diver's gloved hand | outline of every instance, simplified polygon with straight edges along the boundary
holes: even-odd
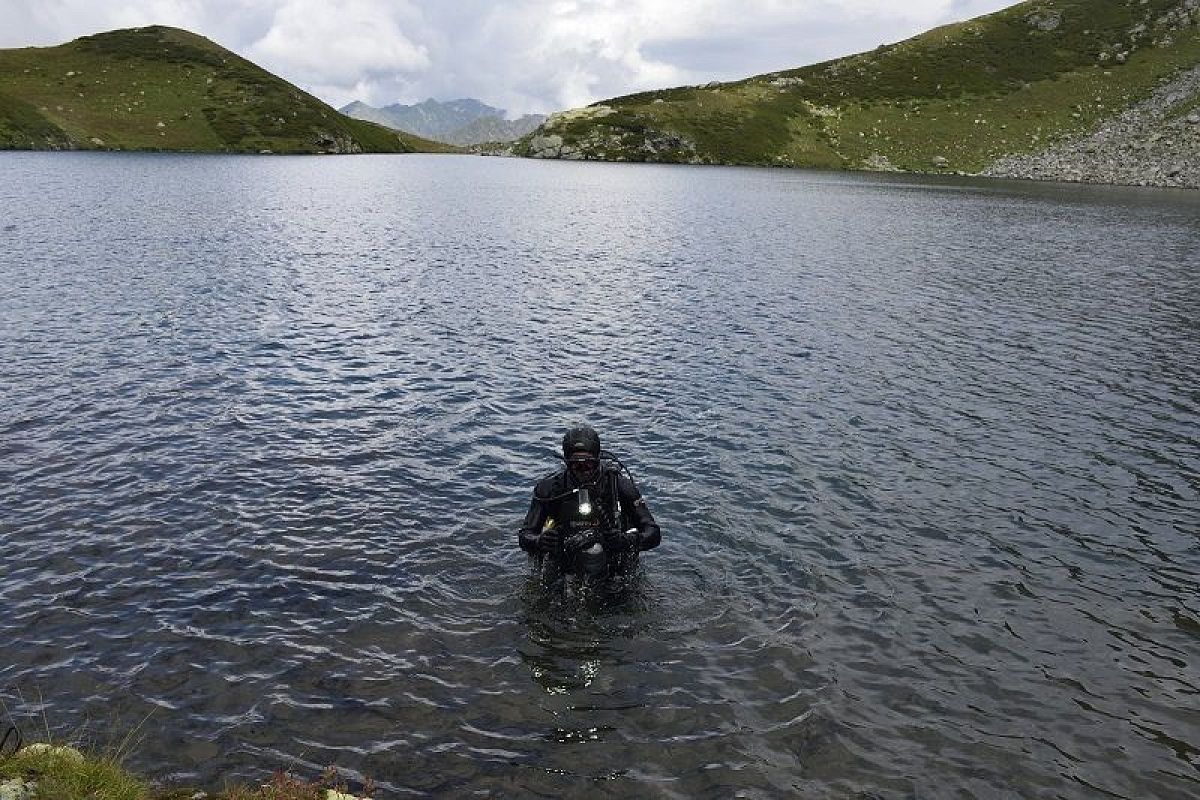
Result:
[[[537,541],[537,545],[540,552],[544,553],[553,553],[557,552],[562,548],[563,538],[562,531],[556,527],[551,527],[542,531],[539,535]]]
[[[629,551],[637,552],[640,548],[641,539],[638,529],[633,528],[623,531],[615,531],[609,534],[605,540],[605,545],[606,549],[620,552]]]

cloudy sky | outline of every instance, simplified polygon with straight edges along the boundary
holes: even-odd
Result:
[[[0,48],[52,45],[99,31],[153,24],[172,25],[200,33],[337,106],[356,99],[375,105],[473,97],[516,113],[554,111],[640,90],[731,79],[805,65],[897,41],[938,25],[989,13],[1013,4],[1012,0],[909,0],[893,3],[874,0],[307,0],[0,0]]]

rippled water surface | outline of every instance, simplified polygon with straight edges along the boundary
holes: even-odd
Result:
[[[307,775],[335,762],[354,783],[369,775],[383,796],[486,796],[924,798],[1200,796],[1200,194],[794,172],[545,163],[461,157],[264,158],[7,153],[0,164],[0,700],[28,733],[85,731],[101,743],[138,726],[131,766],[159,778],[217,788],[228,778],[258,780],[280,766]],[[544,590],[514,537],[534,480],[551,469],[563,427],[588,419],[632,469],[665,533],[630,587],[607,598]]]

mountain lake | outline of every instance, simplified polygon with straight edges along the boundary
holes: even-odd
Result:
[[[128,739],[126,765],[159,781],[217,789],[228,780],[259,782],[279,768],[310,776],[335,763],[354,788],[370,777],[379,797],[900,798],[1192,798],[1200,787],[1200,193],[904,175],[549,162],[462,156],[248,157],[174,154],[0,153],[0,693],[5,724],[103,746]],[[606,595],[544,584],[515,539],[535,480],[554,469],[562,430],[589,421],[635,476],[664,533],[632,579]]]

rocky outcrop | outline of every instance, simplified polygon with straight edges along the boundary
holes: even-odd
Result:
[[[1036,11],[1031,13],[1026,16],[1026,21],[1029,25],[1037,30],[1044,32],[1051,32],[1056,30],[1061,26],[1062,20],[1062,13],[1057,10],[1050,10],[1046,11]]]
[[[0,780],[0,800],[28,800],[33,797],[36,791],[37,787],[36,783],[32,781],[26,781],[20,778],[14,778],[6,780]]]
[[[530,137],[528,155],[532,158],[547,159],[562,158],[565,141],[562,136],[555,134],[540,134]]]
[[[697,154],[695,144],[684,137],[669,132],[649,131],[637,133],[614,128],[595,127],[582,139],[570,141],[555,133],[544,133],[530,137],[527,155],[532,158],[574,160],[633,161],[651,161],[669,163],[703,163]]]
[[[1084,135],[1076,137],[1034,154],[1002,157],[982,172],[984,176],[1039,180],[1150,186],[1200,188],[1200,66],[1187,71],[1161,86],[1148,98]]]
[[[351,137],[322,131],[315,134],[313,141],[318,153],[325,154],[356,154],[364,152],[362,146]]]
[[[862,161],[861,168],[867,171],[888,172],[899,172],[904,171],[893,164],[887,156],[877,153],[873,153]]]
[[[593,160],[624,162],[704,163],[698,154],[695,143],[683,136],[673,132],[654,129],[641,122],[632,127],[619,124],[611,124],[606,120],[617,112],[608,105],[598,105],[554,114],[528,140],[519,153],[528,157],[544,159]],[[588,123],[580,133],[579,123]]]
[[[82,765],[85,760],[81,752],[73,747],[52,745],[45,743],[34,743],[18,751],[17,755],[47,755],[69,765]],[[0,781],[0,800],[30,800],[37,795],[37,782],[28,776],[25,778],[17,777]]]

